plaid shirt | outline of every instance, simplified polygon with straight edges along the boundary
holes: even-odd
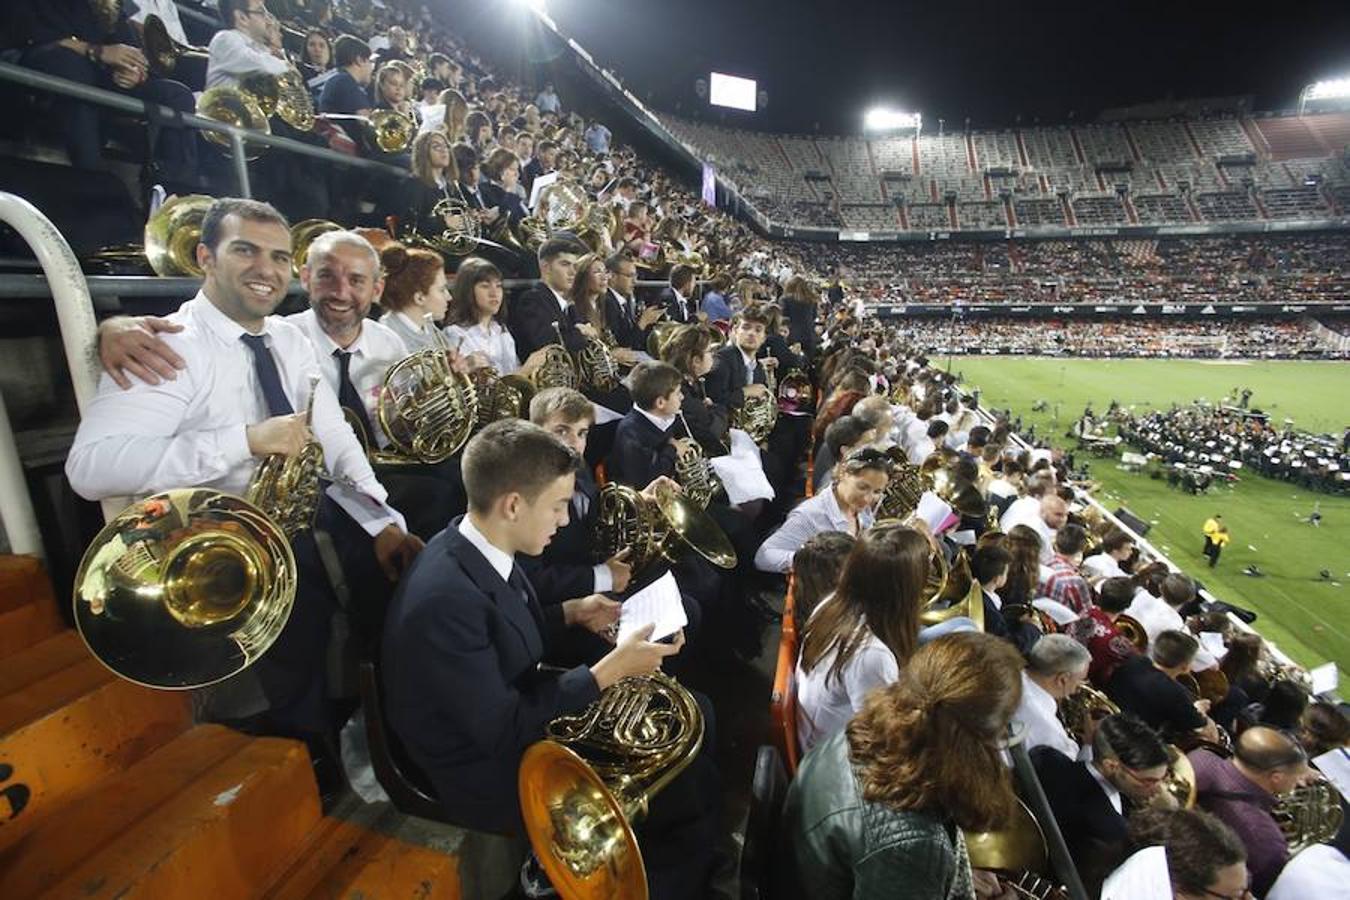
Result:
[[[1081,615],[1087,611],[1094,603],[1091,587],[1079,572],[1075,563],[1057,553],[1048,564],[1051,574],[1046,580],[1043,589],[1043,595],[1072,609]]]

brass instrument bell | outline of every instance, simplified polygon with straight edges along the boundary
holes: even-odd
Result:
[[[156,689],[192,689],[219,682],[247,668],[271,646],[287,622],[295,596],[297,568],[287,536],[260,508],[238,497],[201,487],[157,493],[128,507],[101,530],[83,556],[75,577],[74,614],[77,630],[94,655],[120,677]]]
[[[196,109],[197,115],[228,125],[265,134],[271,134],[268,118],[254,96],[238,88],[222,85],[204,91],[197,99]],[[220,132],[205,130],[204,135],[208,141],[226,150],[232,147],[229,135]],[[264,145],[245,141],[245,158],[250,161],[258,158]]]
[[[691,549],[720,568],[733,569],[737,562],[737,555],[728,537],[716,523],[690,499],[673,490],[660,490],[654,500],[628,486],[611,482],[602,488],[598,497],[599,509],[596,524],[595,558],[600,562],[626,549],[632,551],[628,561],[635,575],[651,564],[660,561],[675,562],[684,549]]]
[[[172,198],[163,204],[146,223],[143,240],[145,256],[155,273],[161,277],[184,276],[200,278],[205,275],[196,258],[196,248],[200,240],[202,222],[207,211],[214,202],[214,198],[204,195],[186,195]]]
[[[326,233],[344,230],[342,225],[330,220],[314,218],[303,220],[291,226],[290,232],[291,240],[293,275],[298,278],[301,270],[307,262],[310,247],[316,238]]]
[[[150,70],[153,74],[163,77],[171,76],[177,67],[179,61],[184,58],[196,58],[204,65],[208,55],[206,48],[181,44],[170,36],[162,19],[155,13],[146,16],[142,26],[142,47]]]

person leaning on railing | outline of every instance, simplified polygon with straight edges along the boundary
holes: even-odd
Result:
[[[82,84],[126,94],[185,113],[194,111],[192,93],[181,83],[151,75],[138,37],[125,13],[119,12],[114,20],[100,19],[94,4],[81,0],[48,0],[28,3],[8,13],[22,50],[21,63],[29,68]],[[191,192],[197,172],[196,136],[190,129],[149,125],[151,153],[141,180],[146,188],[158,181],[171,191]],[[80,169],[93,170],[101,168],[102,139],[99,107],[83,101],[60,98],[56,103],[71,164]]]

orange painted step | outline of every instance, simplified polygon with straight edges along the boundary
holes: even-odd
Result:
[[[60,616],[51,585],[41,562],[32,556],[0,555],[0,659],[32,646],[62,630],[65,626]]]
[[[92,789],[101,779],[120,771],[185,731],[191,724],[190,698],[184,694],[151,690],[117,678],[92,659],[77,636],[68,632],[6,660],[0,680],[0,769],[9,774],[0,788],[0,851],[12,845],[68,800]]]
[[[326,817],[311,835],[309,843],[296,854],[297,861],[264,896],[269,900],[424,900],[458,900],[461,896],[457,857],[393,838],[355,823]]]
[[[300,742],[246,736],[219,726],[204,725],[195,727],[127,769],[104,780],[96,789],[49,816],[47,821],[0,856],[0,896],[10,900],[26,898],[209,898],[213,900],[243,900],[260,895],[274,873],[281,870],[320,820],[319,800],[306,750]]]

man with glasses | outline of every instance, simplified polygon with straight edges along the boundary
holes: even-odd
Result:
[[[282,49],[271,47],[269,31],[274,25],[275,21],[262,0],[219,0],[219,12],[225,27],[214,35],[208,47],[208,62],[206,85],[208,89],[219,86],[235,87],[244,76],[260,72],[270,75],[280,75],[289,68]]]
[[[1249,728],[1238,738],[1233,759],[1224,759],[1206,749],[1193,750],[1188,756],[1195,771],[1199,807],[1212,813],[1236,832],[1246,847],[1253,891],[1261,897],[1267,893],[1289,858],[1288,842],[1272,814],[1272,810],[1280,797],[1292,791],[1309,777],[1309,766],[1305,751],[1295,739],[1281,731],[1262,726]]]
[[[625,252],[619,252],[608,257],[605,263],[609,276],[609,287],[605,298],[606,306],[606,319],[619,346],[635,351],[645,351],[647,337],[652,327],[665,313],[661,306],[646,306],[640,310],[634,293],[637,280],[637,266],[632,256]]]
[[[1057,822],[1090,895],[1095,897],[1106,874],[1123,861],[1127,847],[1127,812],[1147,805],[1160,790],[1168,774],[1168,749],[1156,732],[1133,715],[1122,713],[1103,718],[1092,741],[1093,759],[1089,761],[1071,759],[1050,746],[1038,747],[1030,755]]]
[[[1014,719],[1027,725],[1025,741],[1028,751],[1044,746],[1053,748],[1072,759],[1090,759],[1091,735],[1086,738],[1086,746],[1080,746],[1077,738],[1069,733],[1057,714],[1058,702],[1073,694],[1085,683],[1091,658],[1087,648],[1068,635],[1049,634],[1040,638],[1032,648],[1028,658],[1028,667],[1022,673],[1022,698]],[[1091,726],[1095,732],[1095,722]]]

